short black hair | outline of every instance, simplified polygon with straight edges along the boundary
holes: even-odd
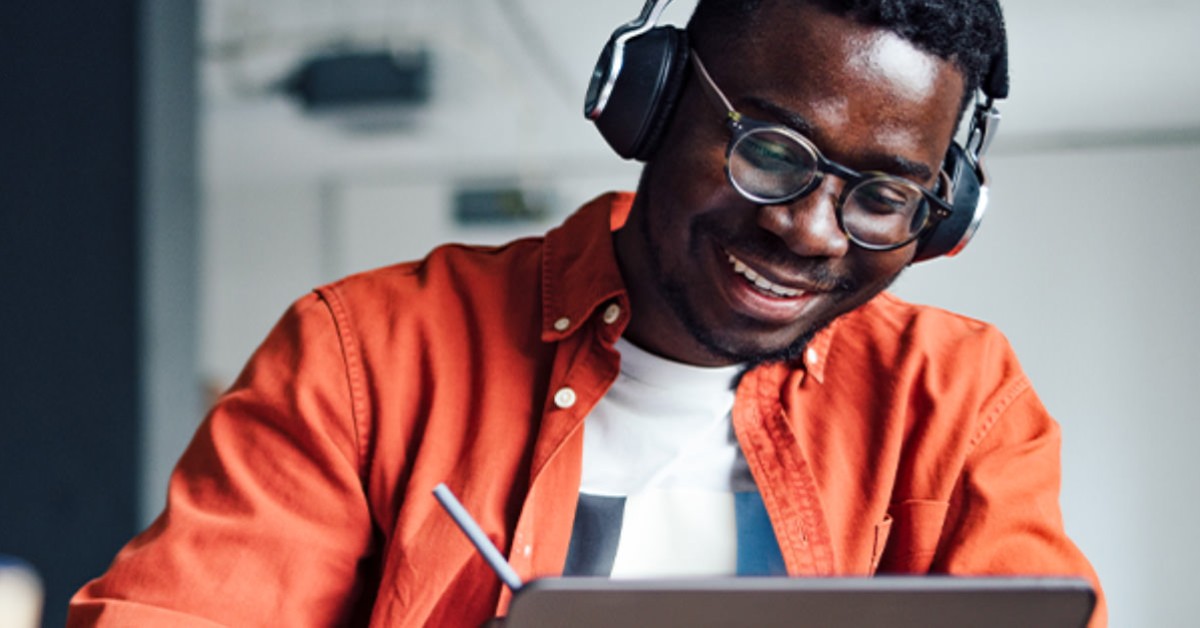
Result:
[[[859,23],[889,29],[911,42],[918,48],[955,64],[964,77],[963,110],[985,80],[1002,81],[1003,88],[993,87],[997,97],[1005,97],[1007,90],[1006,35],[1002,11],[997,0],[780,0],[810,4],[836,15],[847,17]],[[764,0],[699,0],[687,28],[692,42],[707,41],[724,48],[736,39],[755,36],[751,30],[754,14]]]

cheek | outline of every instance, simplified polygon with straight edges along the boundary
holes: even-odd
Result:
[[[872,296],[885,288],[910,264],[915,252],[916,244],[911,244],[898,250],[886,252],[877,252],[861,250],[856,251],[854,262],[854,273],[859,284],[859,290]]]
[[[702,94],[693,94],[689,91],[682,99],[653,158],[654,165],[663,171],[662,183],[669,188],[663,192],[672,193],[678,197],[690,197],[695,194],[704,194],[707,190],[725,185],[725,151],[729,138],[729,132],[721,122],[721,116],[704,101]]]
[[[744,201],[728,183],[725,175],[723,151],[707,150],[693,142],[673,144],[670,156],[661,153],[652,164],[648,165],[648,176],[643,189],[648,195],[647,225],[651,239],[661,241],[669,238],[677,242],[691,241],[696,222],[703,217],[723,212],[723,208],[737,207]]]

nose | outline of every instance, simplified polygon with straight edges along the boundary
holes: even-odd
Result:
[[[760,205],[757,222],[759,226],[781,238],[791,251],[800,257],[832,258],[843,257],[851,244],[838,223],[836,208],[841,186],[836,177],[826,177],[816,189],[786,204]]]

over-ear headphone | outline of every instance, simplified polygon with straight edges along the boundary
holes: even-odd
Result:
[[[608,144],[623,158],[646,161],[654,154],[680,95],[689,64],[689,48],[686,31],[670,26],[655,26],[670,0],[647,0],[638,17],[614,31],[598,59],[586,94],[584,115],[593,121]],[[953,211],[950,216],[930,226],[920,237],[914,261],[954,255],[961,251],[975,234],[987,209],[989,180],[982,160],[1001,119],[993,101],[1008,97],[1007,47],[1002,43],[1000,51],[992,61],[980,88],[983,99],[974,106],[966,143],[951,143],[942,166],[949,177]]]

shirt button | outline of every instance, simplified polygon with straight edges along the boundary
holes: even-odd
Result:
[[[805,360],[810,366],[816,364],[818,360],[818,354],[816,350],[812,348],[808,348],[805,354]]]
[[[554,394],[554,402],[556,406],[562,409],[566,409],[571,407],[576,403],[577,397],[575,391],[569,387],[562,387]]]
[[[561,317],[555,321],[554,326],[555,330],[562,332],[567,330],[570,326],[570,319],[566,317]]]
[[[532,547],[530,544],[526,544],[523,549],[523,551],[524,557],[528,558],[531,556],[532,552]]]
[[[619,305],[614,302],[607,307],[603,315],[603,321],[607,324],[614,324],[620,317],[621,313],[621,309]]]

